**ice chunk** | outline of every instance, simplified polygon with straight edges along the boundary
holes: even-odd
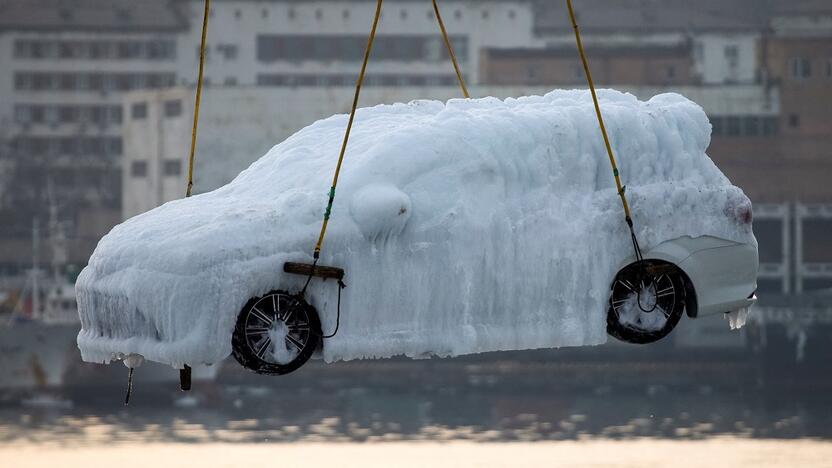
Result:
[[[347,288],[342,293],[340,332],[323,343],[323,358],[328,361],[389,356],[450,356],[488,351],[603,344],[606,340],[606,315],[611,279],[633,252],[589,92],[574,90],[506,100],[491,98],[443,102],[419,101],[361,109],[357,113],[320,262],[345,268]],[[216,363],[228,356],[237,315],[248,300],[275,289],[298,291],[305,279],[281,272],[284,261],[310,262],[348,116],[336,115],[308,126],[275,147],[223,188],[164,205],[120,224],[101,240],[76,285],[82,328],[77,340],[84,360],[103,363],[130,352],[175,366]],[[677,237],[709,235],[744,243],[754,242],[750,226],[726,214],[726,207],[741,207],[749,201],[705,155],[711,128],[703,109],[678,94],[659,95],[645,102],[612,90],[600,90],[600,100],[643,249]],[[324,333],[335,329],[337,284],[314,280],[305,296],[318,311]],[[657,328],[661,324],[639,314],[631,318]],[[275,346],[273,358],[287,359],[286,351]]]
[[[641,330],[650,331],[657,331],[663,329],[667,321],[668,315],[662,307],[656,304],[655,286],[652,282],[648,285],[643,287],[640,293],[633,293],[628,296],[623,304],[617,309],[620,322],[624,325],[631,325]],[[639,305],[639,295],[641,295],[642,303]]]
[[[387,237],[399,234],[410,218],[411,204],[410,198],[398,188],[389,184],[371,184],[358,190],[352,198],[350,205],[350,212],[357,225],[367,239],[371,241],[381,237]]]
[[[127,367],[132,369],[140,367],[144,362],[144,357],[140,354],[131,353],[123,358],[123,364]]]
[[[286,339],[289,333],[289,328],[285,323],[276,319],[273,323],[268,335],[271,343],[268,350],[272,357],[273,361],[279,364],[287,364],[296,358],[298,351],[297,347],[289,346]]]
[[[736,330],[742,328],[746,323],[750,310],[750,306],[748,307],[744,307],[737,310],[726,313],[725,316],[728,321],[731,330]]]

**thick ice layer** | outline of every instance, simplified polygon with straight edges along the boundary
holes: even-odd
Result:
[[[652,284],[642,289],[642,293],[647,299],[644,300],[649,304],[639,305],[639,294],[635,293],[628,296],[623,304],[618,309],[618,317],[622,324],[635,327],[641,330],[654,331],[658,331],[665,327],[669,313],[660,306],[656,305],[654,300],[651,303],[651,296],[655,296],[655,286]]]
[[[348,288],[344,290],[339,335],[324,342],[323,356],[328,361],[369,357],[451,355],[489,351],[600,344],[606,340],[605,316],[611,278],[631,254],[631,244],[588,92],[556,91],[542,97],[412,102],[359,110],[348,149],[321,263],[345,268]],[[249,299],[275,289],[298,291],[303,279],[282,273],[283,261],[310,261],[347,117],[338,115],[315,123],[282,142],[226,186],[212,192],[172,202],[122,223],[102,239],[76,284],[82,328],[77,341],[85,361],[107,362],[119,354],[138,353],[149,359],[174,365],[218,362],[229,354],[236,315]],[[601,104],[633,212],[639,238],[645,250],[674,237],[711,235],[741,242],[754,242],[749,226],[735,223],[732,212],[749,201],[705,155],[711,128],[702,108],[676,94],[662,94],[642,103],[631,95],[609,90],[600,92]],[[336,283],[314,280],[306,296],[320,313],[324,334],[335,328]]]

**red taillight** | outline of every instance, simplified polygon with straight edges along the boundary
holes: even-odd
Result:
[[[753,219],[753,213],[751,204],[745,204],[737,207],[736,212],[736,219],[742,224],[750,224]]]
[[[724,209],[726,216],[733,218],[738,223],[742,225],[751,224],[753,217],[751,202],[747,199],[737,202],[734,200],[729,200]]]

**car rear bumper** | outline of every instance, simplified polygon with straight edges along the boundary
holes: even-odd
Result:
[[[733,311],[751,306],[756,300],[756,280],[758,269],[758,254],[756,245],[746,244],[732,244],[734,245],[706,249],[695,252],[678,265],[690,278],[696,292],[697,308],[697,316],[702,316]]]

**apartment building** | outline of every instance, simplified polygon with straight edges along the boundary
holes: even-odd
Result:
[[[276,87],[309,86],[332,87],[353,85],[361,63],[376,4],[367,0],[314,0],[310,1],[282,0],[218,0],[212,2],[207,45],[206,81],[213,85],[254,85]],[[371,61],[366,78],[366,86],[456,86],[456,78],[445,48],[431,2],[420,0],[392,0],[384,3]],[[441,13],[463,73],[471,84],[479,82],[479,50],[489,47],[513,47],[528,46],[536,42],[533,33],[534,12],[532,2],[525,0],[500,1],[490,0],[442,0]],[[183,0],[182,7],[192,26],[178,41],[180,76],[189,78],[196,69],[200,34],[199,26],[203,12],[203,0]]]
[[[12,275],[31,262],[31,228],[33,218],[44,218],[50,206],[57,205],[61,219],[68,231],[70,262],[83,264],[103,231],[117,221],[120,202],[120,158],[122,153],[121,124],[123,119],[121,94],[127,90],[164,87],[174,85],[177,59],[176,37],[186,30],[187,22],[167,1],[89,0],[70,2],[55,0],[2,0],[0,4],[0,75],[0,159],[5,181],[0,198],[0,246],[0,274]]]
[[[0,194],[0,275],[17,273],[31,262],[31,218],[44,214],[51,203],[57,203],[69,231],[71,262],[83,264],[102,235],[121,218],[123,121],[142,115],[142,108],[123,104],[124,93],[195,84],[204,0],[145,0],[141,2],[98,0],[0,0],[0,178],[11,181]],[[214,0],[210,11],[205,70],[206,102],[216,87],[264,87],[270,89],[305,87],[351,88],[357,75],[376,2],[366,0]],[[367,87],[399,86],[456,90],[456,78],[443,44],[431,3],[417,0],[389,0],[385,5],[365,83]],[[524,0],[502,1],[442,0],[444,20],[465,78],[472,84],[478,81],[479,49],[498,45],[527,46],[534,42],[532,3]],[[193,110],[183,97],[181,106],[161,109],[166,119],[188,120]],[[150,142],[140,142],[142,155],[152,153]],[[152,103],[144,112],[153,120]],[[167,174],[180,173],[169,164]],[[159,132],[174,133],[167,127]]]

